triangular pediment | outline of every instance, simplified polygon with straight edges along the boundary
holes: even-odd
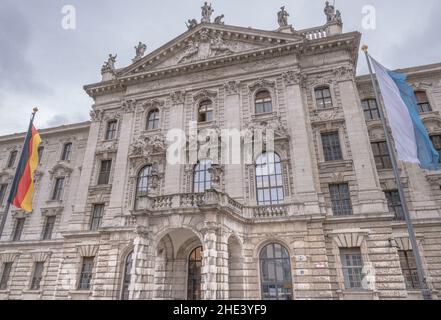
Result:
[[[186,32],[165,45],[125,68],[118,71],[118,76],[127,76],[152,71],[166,69],[171,67],[189,64],[215,58],[256,51],[266,48],[274,47],[290,43],[300,43],[306,40],[304,36],[294,31],[288,33],[284,32],[270,31],[266,31],[248,28],[202,23],[193,29]]]

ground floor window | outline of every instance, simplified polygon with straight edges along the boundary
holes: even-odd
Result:
[[[189,257],[188,268],[188,272],[187,295],[187,300],[201,300],[201,277],[202,257],[203,247],[198,247],[191,252]]]

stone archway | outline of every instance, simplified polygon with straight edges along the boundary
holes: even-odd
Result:
[[[188,295],[190,282],[189,281],[189,262],[190,256],[196,248],[203,247],[201,240],[195,233],[188,229],[173,229],[163,237],[157,244],[156,249],[154,275],[154,299],[181,300],[189,299]],[[202,284],[202,275],[199,269],[199,275],[200,279],[196,283]],[[197,288],[200,292],[203,288]]]

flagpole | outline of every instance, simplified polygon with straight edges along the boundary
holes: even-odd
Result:
[[[378,107],[380,116],[386,139],[387,145],[391,160],[392,166],[403,211],[409,235],[409,239],[411,244],[416,263],[419,283],[424,300],[432,300],[432,295],[427,286],[426,275],[422,262],[420,251],[417,242],[415,233],[404,192],[403,186],[401,180],[396,156],[392,138],[389,133],[385,116],[384,107],[380,99],[371,64],[369,57],[368,49],[368,45],[363,45],[362,50],[365,54],[370,74],[371,81]]]
[[[9,214],[11,204],[8,198],[7,200],[7,204],[1,221],[0,226],[0,242],[1,240],[6,222]],[[35,107],[33,110],[31,117],[29,129],[30,130],[32,129],[31,126],[35,118],[36,113],[38,112],[38,108]],[[17,174],[18,168],[17,166],[16,172],[14,178]],[[23,155],[23,147],[22,149],[21,156]],[[29,133],[28,131],[27,135]]]

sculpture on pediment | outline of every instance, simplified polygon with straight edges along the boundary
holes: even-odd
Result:
[[[288,26],[288,17],[290,16],[288,12],[285,10],[285,6],[283,6],[282,8],[281,6],[281,11],[278,12],[278,21],[280,28]]]
[[[185,50],[185,52],[183,56],[179,61],[179,63],[184,62],[186,62],[198,54],[199,50],[199,44],[191,40],[190,40]]]
[[[223,25],[226,24],[222,21],[224,18],[225,17],[224,14],[221,15],[215,18],[214,23],[215,24]]]
[[[233,52],[224,42],[221,36],[219,35],[211,39],[210,48],[214,53],[216,56],[222,54],[233,53]]]
[[[205,2],[203,7],[201,8],[202,10],[202,18],[201,22],[204,23],[210,23],[211,21],[211,17],[214,11],[211,4],[209,6],[207,2]]]
[[[325,14],[327,19],[327,23],[330,23],[337,22],[338,24],[342,24],[342,20],[341,13],[338,9],[336,12],[334,5],[330,5],[329,1],[326,1],[326,5],[324,11]]]
[[[114,72],[115,70],[115,66],[117,55],[115,55],[109,54],[108,60],[105,62],[102,68],[102,73],[109,72]]]
[[[142,43],[143,42],[138,42],[140,43],[136,46],[135,47],[136,55],[133,61],[135,61],[139,60],[144,56],[147,49],[147,45]]]
[[[198,23],[196,19],[189,19],[187,23],[186,21],[186,25],[188,29],[188,30],[195,29],[193,28],[197,27]]]

